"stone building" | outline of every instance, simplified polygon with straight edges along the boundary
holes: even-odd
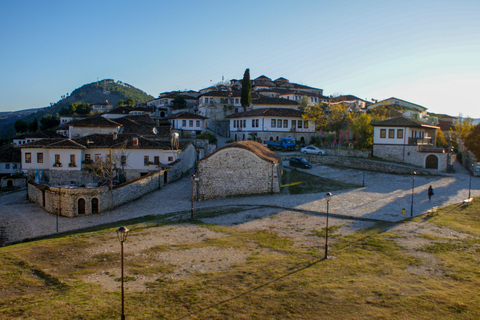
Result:
[[[281,156],[268,149],[258,142],[250,141],[239,142],[227,144],[199,162],[197,168],[196,178],[198,178],[194,186],[197,200],[228,196],[248,194],[279,193],[280,191],[282,168]]]
[[[373,148],[372,155],[384,159],[404,162],[430,169],[437,169],[445,172],[450,161],[449,154],[442,148],[436,148],[436,130],[441,128],[437,126],[427,124],[403,116],[370,124],[374,127]]]

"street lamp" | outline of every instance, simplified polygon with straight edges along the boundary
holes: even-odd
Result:
[[[129,229],[128,230],[125,226],[121,226],[116,232],[119,240],[121,244],[121,287],[122,305],[122,309],[121,320],[125,320],[124,298],[124,243],[126,240],[128,235]]]
[[[468,199],[472,198],[471,197],[471,180],[473,173],[474,165],[472,162],[470,169],[472,170],[469,170],[470,175],[469,180],[469,188]]]
[[[412,186],[411,203],[411,216],[413,216],[413,205],[414,189],[414,184],[416,172],[414,171],[412,175]]]
[[[324,259],[327,259],[328,249],[328,221],[329,207],[329,203],[331,199],[333,193],[329,192],[327,194],[326,192],[325,198],[327,202],[327,206],[326,223],[326,230],[325,247],[325,255]]]

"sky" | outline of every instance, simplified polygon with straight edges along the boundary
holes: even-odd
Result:
[[[357,1],[328,0],[194,1],[122,1],[102,1],[0,0],[0,112],[44,107],[85,84],[104,79],[122,80],[156,97],[159,93],[176,90],[198,90],[223,80],[241,79],[246,68],[250,69],[251,79],[264,75],[273,79],[284,77],[293,82],[323,89],[325,95],[351,94],[363,99],[384,99],[395,97],[424,106],[431,112],[480,118],[480,104],[477,93],[480,88],[480,0],[435,1],[407,0]]]

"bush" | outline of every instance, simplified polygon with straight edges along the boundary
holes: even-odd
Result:
[[[217,141],[218,140],[216,136],[213,134],[209,132],[208,132],[201,134],[197,135],[197,139],[208,139],[210,144],[215,144]]]

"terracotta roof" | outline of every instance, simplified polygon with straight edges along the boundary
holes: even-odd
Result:
[[[252,99],[251,103],[255,105],[293,105],[297,106],[299,105],[297,101],[281,98],[275,98],[263,96],[261,97],[256,99]]]
[[[109,148],[143,149],[156,149],[167,150],[171,148],[170,140],[166,140],[160,141],[148,139],[138,135],[134,134],[119,134],[115,140],[114,135],[93,134],[93,135],[86,136],[81,138],[75,139],[75,141],[82,145],[86,146],[88,149]],[[189,142],[184,141],[180,140],[179,146],[181,150],[186,147]],[[136,138],[139,144],[134,144],[134,138]]]
[[[114,109],[103,114],[128,114],[134,108],[126,106],[122,106],[120,107],[114,108]]]
[[[54,132],[56,131],[40,131],[38,132],[30,133],[26,133],[22,135],[14,137],[14,139],[22,139],[34,138],[47,139],[64,137]]]
[[[225,117],[228,118],[253,117],[264,116],[271,116],[294,117],[302,117],[303,112],[295,109],[287,108],[258,108],[260,109],[255,109],[244,112],[236,113]]]
[[[229,143],[222,147],[218,149],[213,153],[204,159],[208,158],[214,155],[222,150],[233,148],[239,148],[244,149],[250,151],[255,154],[262,159],[269,162],[274,163],[279,163],[281,160],[281,156],[278,154],[268,149],[268,148],[257,142],[249,140],[244,141]]]
[[[434,128],[438,128],[440,127],[428,124],[402,116],[401,117],[393,118],[382,121],[369,123],[371,124],[369,125],[376,126],[401,127],[421,127]]]
[[[12,147],[8,147],[6,148],[0,149],[0,162],[6,162],[17,163],[21,162],[21,152],[19,148]]]
[[[229,91],[221,91],[215,90],[217,91],[210,91],[200,95],[199,97],[205,96],[222,97],[229,97],[240,96],[241,92],[237,90]]]
[[[73,121],[68,123],[68,126],[79,127],[116,127],[120,126],[120,124],[113,120],[105,118],[101,116],[96,116],[98,117],[94,117],[80,120]]]
[[[200,119],[202,120],[207,119],[209,118],[196,114],[195,114],[188,112],[182,112],[180,113],[174,114],[167,117],[167,119]]]
[[[21,145],[20,148],[56,148],[77,149],[81,149],[85,148],[84,146],[68,138],[57,138],[55,139],[48,139],[40,140]]]

